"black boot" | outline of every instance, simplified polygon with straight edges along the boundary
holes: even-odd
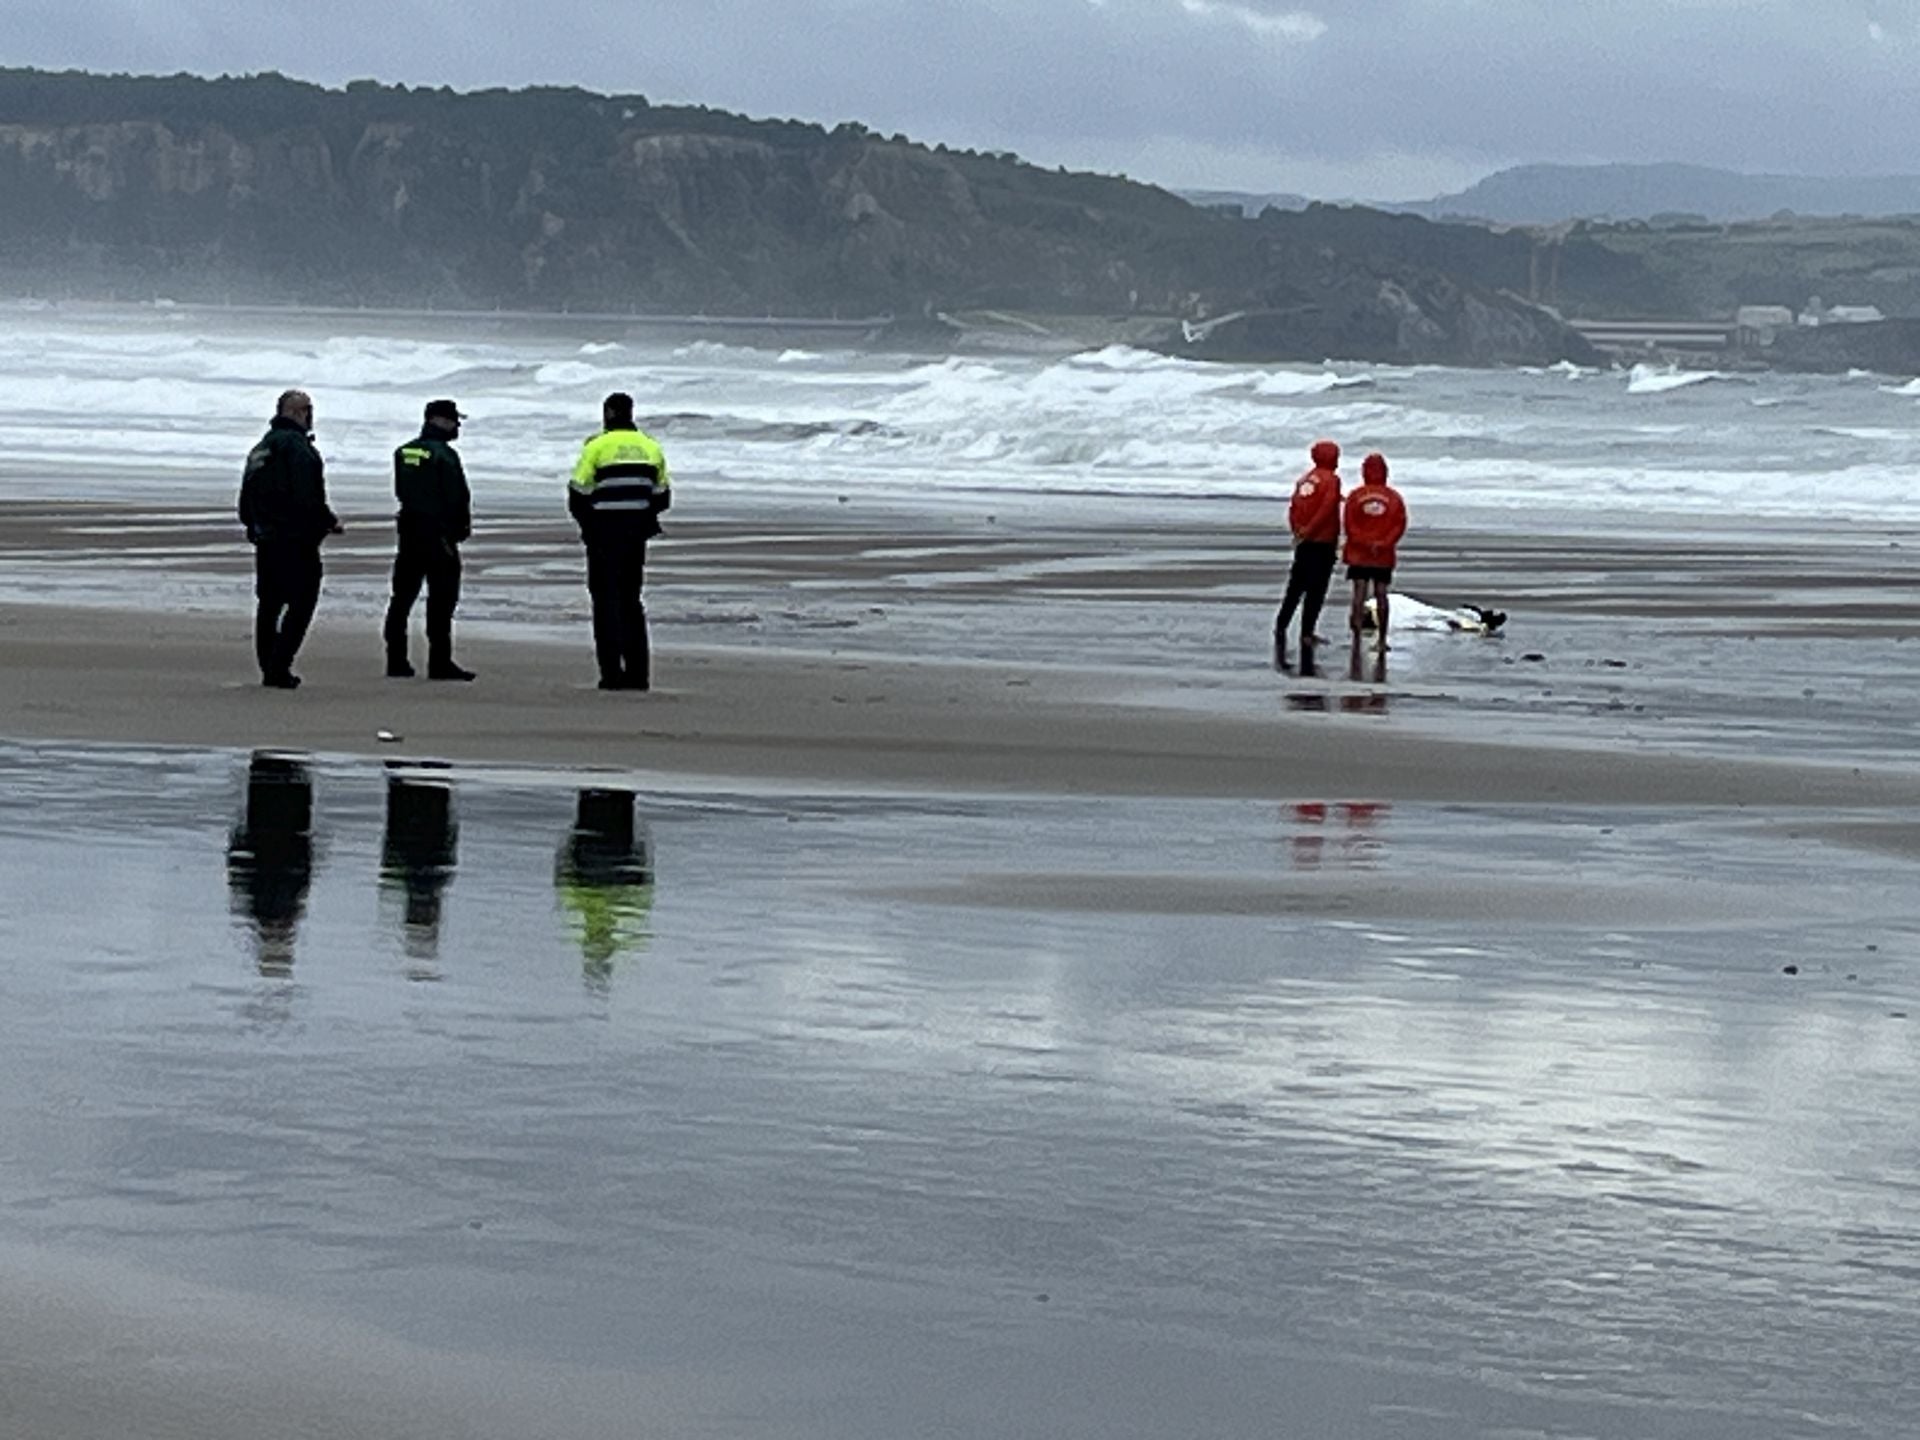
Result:
[[[429,663],[428,676],[429,680],[470,682],[476,678],[475,672],[459,666],[450,659],[445,659]]]
[[[404,652],[398,653],[389,652],[386,663],[385,674],[387,678],[413,678],[416,672]]]
[[[1319,673],[1315,662],[1314,647],[1310,642],[1304,641],[1301,646],[1298,674],[1303,677],[1316,677]]]

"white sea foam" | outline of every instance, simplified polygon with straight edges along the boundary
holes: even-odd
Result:
[[[1326,394],[1335,390],[1371,387],[1376,383],[1371,375],[1342,376],[1332,372],[1308,373],[1289,371],[1272,371],[1260,375],[1251,382],[1253,393],[1271,397],[1290,397]]]
[[[591,356],[622,352],[625,347],[616,342],[588,342],[580,345],[578,353],[582,355]]]
[[[1729,378],[1720,371],[1707,371],[1681,370],[1674,367],[1658,367],[1642,363],[1631,367],[1626,387],[1627,393],[1639,395],[1658,394]]]
[[[1096,351],[1082,352],[1073,356],[1065,363],[1071,366],[1125,371],[1183,369],[1205,369],[1207,363],[1167,356],[1155,352],[1116,343]]]
[[[680,346],[671,353],[678,359],[713,360],[724,358],[754,358],[757,353],[748,347],[736,346],[717,341],[699,340]]]
[[[664,430],[690,499],[705,486],[741,493],[880,493],[908,498],[962,491],[1106,496],[1123,509],[1185,497],[1241,497],[1267,505],[1283,497],[1316,438],[1335,438],[1350,456],[1383,450],[1418,517],[1462,507],[1531,527],[1558,515],[1873,515],[1920,522],[1920,495],[1905,484],[1920,450],[1871,387],[1776,377],[1694,392],[1681,425],[1670,410],[1620,410],[1620,387],[1568,384],[1574,372],[1213,365],[1121,346],[1074,355],[899,359],[878,355],[791,355],[716,343],[612,349],[535,330],[519,335],[418,326],[404,339],[293,324],[221,321],[193,313],[186,331],[152,314],[78,320],[64,312],[10,313],[0,383],[0,495],[20,495],[83,462],[86,433],[111,414],[173,496],[227,506],[237,458],[256,439],[279,389],[298,384],[315,392],[321,445],[345,504],[366,508],[390,503],[388,456],[433,393],[453,393],[473,417],[462,447],[477,487],[500,504],[546,504],[611,388],[630,390]],[[1655,396],[1717,377],[1641,367],[1625,378],[1629,392]],[[1918,382],[1878,387],[1895,397],[1920,398]]]
[[[1813,434],[1845,439],[1903,444],[1911,443],[1915,438],[1913,432],[1906,429],[1881,426],[1818,426],[1813,429]]]
[[[534,381],[539,385],[552,388],[565,388],[598,384],[609,374],[604,368],[581,362],[563,362],[550,363],[539,366],[534,373]]]

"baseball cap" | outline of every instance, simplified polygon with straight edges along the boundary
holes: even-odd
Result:
[[[467,417],[458,409],[456,402],[450,399],[435,399],[425,404],[424,419],[443,419],[457,422],[462,421]]]

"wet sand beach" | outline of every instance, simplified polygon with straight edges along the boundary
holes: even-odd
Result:
[[[372,749],[377,728],[406,735],[405,753],[896,783],[1235,795],[1292,793],[1322,779],[1400,798],[1842,802],[1853,794],[1851,772],[1905,771],[1913,755],[1888,743],[1920,704],[1920,666],[1907,665],[1920,546],[1759,525],[1709,541],[1650,531],[1524,536],[1445,527],[1427,532],[1400,580],[1404,613],[1431,604],[1495,603],[1513,617],[1493,639],[1397,628],[1386,674],[1348,681],[1339,585],[1323,622],[1322,681],[1274,676],[1265,655],[1285,558],[1223,512],[1141,532],[1096,509],[943,513],[875,503],[812,510],[720,501],[655,545],[649,589],[660,689],[636,707],[593,692],[578,544],[568,526],[535,517],[491,519],[468,548],[460,647],[485,674],[469,693],[385,682],[375,667],[391,525],[372,520],[329,546],[327,587],[303,663],[310,685],[292,698],[249,694],[250,568],[225,516],[178,506],[0,504],[0,656],[24,681],[0,697],[1,735]]]
[[[1287,798],[1327,792],[1346,797],[1494,802],[1834,806],[1920,803],[1920,776],[1828,762],[1635,753],[1627,766],[1618,752],[1590,745],[1475,740],[1438,707],[1439,733],[1380,725],[1374,712],[1287,708],[1277,683],[1246,695],[1139,679],[1120,672],[711,649],[664,651],[657,662],[657,690],[644,696],[597,693],[588,658],[578,643],[493,637],[467,641],[462,654],[483,676],[471,687],[382,679],[369,640],[322,622],[300,663],[309,683],[293,695],[265,691],[248,676],[248,621],[18,605],[0,610],[0,666],[10,681],[0,701],[0,734],[23,738],[188,746],[271,746],[385,757],[417,756],[931,790],[987,788],[1018,792]]]
[[[1750,807],[1294,799],[857,792],[811,782],[328,758],[68,743],[0,746],[0,1221],[0,1427],[39,1440],[278,1434],[432,1440],[477,1436],[1296,1435],[1712,1437],[1883,1433],[1914,1405],[1910,1284],[1917,991],[1910,860],[1801,836]]]

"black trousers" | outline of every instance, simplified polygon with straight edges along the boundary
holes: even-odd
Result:
[[[319,596],[323,574],[319,546],[311,544],[264,541],[256,546],[256,607],[255,638],[256,658],[264,678],[288,673],[309,628]]]
[[[462,570],[457,544],[438,536],[401,529],[392,575],[392,594],[383,629],[388,659],[407,659],[411,610],[424,584],[428,593],[425,612],[429,668],[452,664],[452,622],[459,598]]]
[[[644,540],[623,539],[587,543],[587,585],[592,604],[592,625],[598,668],[602,681],[650,682],[650,648],[646,613],[642,595],[645,559]]]
[[[1276,648],[1284,648],[1285,637],[1296,608],[1301,612],[1303,645],[1314,633],[1336,564],[1336,547],[1335,543],[1307,541],[1296,545],[1284,599],[1276,617],[1274,637]]]

